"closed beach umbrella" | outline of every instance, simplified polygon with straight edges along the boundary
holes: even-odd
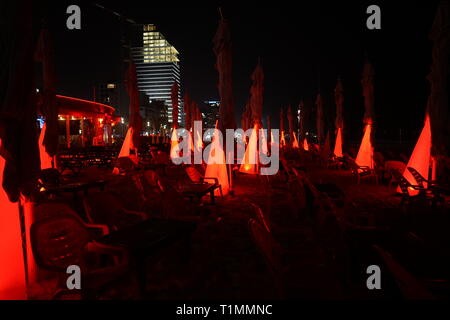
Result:
[[[339,78],[337,81],[336,87],[334,91],[335,95],[336,113],[335,125],[336,129],[336,138],[334,150],[333,154],[337,157],[343,157],[342,148],[343,140],[342,142],[343,120],[343,99],[344,101],[342,81]]]
[[[355,162],[360,166],[367,166],[372,169],[374,168],[373,159],[372,133],[372,129],[374,116],[374,87],[373,83],[374,75],[374,71],[372,66],[368,60],[366,60],[363,70],[361,83],[362,85],[364,100],[365,112],[364,116],[363,121],[365,125],[364,130],[364,134],[362,140]]]
[[[129,123],[132,129],[132,139],[133,145],[137,148],[140,144],[140,134],[142,130],[142,118],[140,114],[139,105],[139,94],[137,82],[136,72],[136,68],[133,62],[130,62],[129,66],[126,72],[125,82],[128,95],[130,100],[129,107],[130,120]]]
[[[323,114],[323,102],[322,98],[320,94],[318,94],[316,100],[316,121],[317,137],[319,144],[320,145],[323,141],[324,132],[324,128],[323,121],[324,123]]]

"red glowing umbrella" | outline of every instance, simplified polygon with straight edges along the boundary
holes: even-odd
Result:
[[[252,85],[250,91],[250,100],[249,104],[251,112],[253,129],[245,153],[243,161],[240,168],[240,172],[253,174],[257,174],[259,166],[258,143],[258,133],[260,128],[262,128],[262,121],[261,123],[262,115],[263,93],[263,83],[264,77],[262,68],[259,61],[251,77],[252,79]]]
[[[191,122],[192,122],[194,118],[193,116],[193,112],[191,104],[189,95],[186,93],[185,92],[183,104],[185,116],[185,126],[186,130],[190,130],[191,126]]]
[[[173,127],[174,129],[178,128],[178,116],[179,112],[178,107],[178,98],[179,88],[177,82],[174,82],[171,88],[171,92],[172,112],[172,117]]]
[[[219,129],[223,132],[227,129],[235,129],[236,125],[234,117],[234,107],[232,87],[232,56],[231,37],[229,29],[228,21],[221,17],[216,33],[213,40],[214,46],[214,52],[216,56],[216,64],[215,66],[219,75],[218,87],[220,99],[219,122]]]
[[[285,145],[284,130],[285,130],[284,125],[284,113],[283,108],[281,108],[280,113],[280,146],[281,146]]]
[[[342,151],[342,147],[343,141],[342,143],[343,120],[343,99],[344,101],[342,81],[339,78],[337,81],[336,87],[334,91],[335,92],[336,114],[335,124],[336,128],[336,139],[335,146],[333,154],[337,157],[343,157]]]
[[[317,109],[316,114],[316,119],[317,135],[319,144],[319,146],[321,142],[322,144],[324,132],[323,119],[323,102],[320,94],[317,95],[316,104]]]
[[[423,176],[433,180],[440,177],[436,177],[436,162],[439,163],[443,156],[447,156],[449,149],[449,142],[448,137],[450,133],[448,113],[447,77],[448,71],[448,60],[450,40],[450,3],[441,1],[434,20],[429,37],[433,42],[431,70],[427,77],[430,83],[430,93],[427,105],[424,127],[408,162],[407,166],[415,169]],[[409,171],[405,170],[403,175],[407,180],[413,184],[417,184],[417,182]],[[430,163],[432,163],[432,176],[429,178],[429,174]],[[416,193],[416,191],[409,190],[410,194]]]
[[[194,128],[193,134],[194,144],[194,150],[196,150],[199,152],[201,152],[203,145],[202,137],[202,133],[199,127],[194,126],[194,122],[197,121],[202,122],[202,115],[200,111],[196,102],[192,101],[190,104],[190,108],[192,115],[192,128]]]
[[[289,105],[287,113],[288,123],[289,127],[290,143],[293,144],[294,140],[294,134],[293,136],[294,130],[294,122],[293,118],[292,109],[290,105]]]
[[[234,105],[232,87],[232,51],[231,38],[228,21],[224,19],[220,10],[219,9],[221,17],[216,33],[213,39],[214,48],[213,49],[216,56],[216,62],[215,66],[219,75],[218,86],[220,99],[219,122],[219,128],[224,134],[226,129],[235,129],[236,125],[234,115]],[[233,187],[231,171],[231,165],[228,165],[229,174],[228,175],[230,188],[232,192]],[[226,159],[229,164],[231,161],[231,153],[227,151]],[[225,146],[227,143],[226,136],[225,134],[224,139]]]
[[[250,106],[252,113],[252,118],[253,124],[257,124],[257,128],[261,128],[262,111],[263,101],[263,97],[264,85],[263,87],[264,75],[263,70],[259,61],[251,77],[252,81],[252,85],[250,91]]]
[[[374,118],[374,87],[373,83],[374,79],[374,70],[372,66],[368,60],[366,60],[364,65],[361,82],[363,90],[364,101],[365,111],[363,122],[364,124],[369,125],[373,124]]]
[[[191,121],[193,127],[194,120],[195,121],[202,121],[202,115],[198,106],[197,102],[193,101],[191,103],[190,101],[191,117]]]
[[[433,41],[431,69],[427,77],[430,83],[430,93],[427,105],[427,112],[430,118],[432,138],[432,154],[437,160],[444,156],[448,156],[450,148],[450,133],[448,103],[448,83],[450,40],[450,3],[447,1],[441,1],[438,7],[434,21],[428,38]]]
[[[258,144],[257,125],[255,124],[250,136],[241,165],[239,171],[243,173],[250,174],[258,174],[259,163]]]
[[[24,252],[28,249],[23,246],[21,228],[27,236],[29,229],[27,224],[31,215],[31,198],[37,189],[37,179],[40,169],[40,159],[36,126],[37,112],[34,78],[35,65],[33,56],[37,42],[34,36],[31,1],[18,1],[2,3],[2,9],[5,13],[2,18],[2,33],[0,61],[0,123],[0,190],[0,258],[1,263],[0,286],[0,299],[26,299]],[[12,203],[19,200],[21,193],[26,200],[20,202],[20,207],[25,218],[25,225],[20,225],[19,206]]]
[[[251,113],[251,109],[249,105],[249,103],[247,103],[244,111],[241,118],[241,125],[243,130],[245,131],[251,128],[251,120],[252,118]]]
[[[218,129],[214,130],[214,132],[208,155],[207,165],[205,171],[205,176],[208,177],[216,178],[221,186],[223,195],[227,195],[230,190],[228,171],[225,159],[225,153],[220,142]],[[217,189],[216,194],[220,191]],[[216,124],[216,129],[217,129],[217,122]]]
[[[305,111],[304,104],[303,100],[302,100],[299,105],[299,121],[298,125],[299,125],[298,135],[298,139],[301,140],[304,136],[304,125]]]
[[[335,124],[336,128],[343,128],[343,103],[344,99],[343,92],[343,88],[342,83],[340,79],[338,79],[337,82],[334,92],[335,92],[336,113],[336,115]]]
[[[420,135],[407,164],[407,167],[411,167],[415,169],[424,177],[428,177],[429,170],[430,166],[431,154],[431,145],[432,141],[431,132],[430,119],[428,115],[426,115],[425,124]],[[413,175],[408,171],[410,170],[405,169],[403,175],[413,186],[418,184]],[[409,190],[410,195],[415,195],[419,193],[417,190]],[[400,192],[400,188],[397,188],[397,191]]]
[[[305,137],[303,141],[303,148],[305,151],[309,151],[309,147],[306,137]]]
[[[23,7],[20,16],[14,18],[10,25],[2,27],[6,37],[2,41],[2,45],[6,50],[2,50],[1,58],[0,89],[0,138],[2,142],[0,154],[5,160],[5,165],[3,173],[3,186],[11,202],[17,202],[21,192],[28,197],[34,189],[36,178],[40,170],[40,160],[36,127],[37,114],[36,109],[36,98],[34,80],[34,54],[36,42],[33,35],[30,3],[22,3]],[[11,33],[6,32],[11,26]]]
[[[185,116],[185,128],[188,132],[188,140],[189,150],[194,151],[193,141],[192,138],[191,127],[193,127],[193,123],[195,120],[194,116],[195,109],[194,111],[195,106],[195,102],[191,102],[188,94],[186,93],[184,97],[184,102],[183,104]]]
[[[44,123],[40,133],[38,142],[39,146],[40,154],[40,158],[41,170],[51,168],[53,167],[53,160],[51,156],[49,155],[45,149],[44,144],[44,140],[46,133],[46,123]]]
[[[54,55],[52,43],[48,29],[42,29],[40,35],[35,56],[36,60],[42,63],[43,77],[43,89],[42,102],[39,107],[43,116],[44,116],[46,129],[42,144],[45,148],[45,151],[51,156],[56,155],[58,146],[58,108],[56,100],[56,91],[54,63],[53,62]]]
[[[360,166],[369,166],[372,170],[374,166],[373,161],[372,131],[372,127],[374,114],[374,87],[373,85],[374,71],[372,66],[368,60],[366,60],[363,70],[361,84],[362,82],[365,110],[365,112],[363,121],[365,125],[363,138],[355,161]]]
[[[172,125],[173,129],[170,141],[171,141],[170,157],[171,157],[172,161],[180,156],[180,150],[177,132],[178,124],[178,86],[177,82],[174,82],[171,88],[171,92],[172,112]]]
[[[130,63],[125,76],[125,83],[128,95],[130,100],[129,109],[130,119],[129,124],[133,129],[133,133],[132,140],[135,147],[139,147],[140,134],[142,130],[142,118],[140,114],[139,105],[139,94],[137,82],[136,72],[136,68],[133,62]]]
[[[321,149],[322,154],[322,158],[325,162],[326,161],[329,159],[331,151],[330,140],[329,130],[327,133],[323,147],[322,151]]]

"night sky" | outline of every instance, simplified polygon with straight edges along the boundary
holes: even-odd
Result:
[[[403,139],[416,139],[422,124],[429,88],[426,78],[431,62],[431,44],[427,37],[438,3],[433,1],[368,1],[319,1],[271,2],[272,6],[264,5],[262,1],[221,3],[223,15],[230,21],[233,45],[233,81],[236,116],[237,121],[249,96],[250,76],[260,56],[265,73],[264,116],[271,115],[273,127],[278,127],[280,107],[297,106],[301,98],[311,109],[319,89],[324,99],[327,124],[326,128],[332,128],[335,110],[333,90],[338,76],[342,79],[345,91],[344,112],[346,138],[358,140],[362,134],[362,119],[364,108],[360,79],[365,55],[369,57],[375,71],[375,105],[377,138],[398,139],[401,128]],[[76,97],[91,99],[94,83],[110,81],[122,81],[123,66],[120,48],[120,26],[117,17],[92,5],[94,1],[58,1],[47,7],[50,24],[54,38],[59,92]],[[98,0],[99,4],[118,12],[138,23],[152,23],[180,53],[182,78],[182,90],[187,90],[196,101],[218,99],[217,80],[212,41],[219,19],[218,4],[210,1],[204,3],[140,1],[106,1]],[[82,30],[67,30],[65,8],[71,4],[78,4],[82,11]],[[381,7],[381,30],[367,30],[366,25],[366,7],[375,3]],[[126,97],[122,97],[122,110],[127,110]]]

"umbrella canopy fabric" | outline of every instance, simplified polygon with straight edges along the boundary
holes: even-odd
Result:
[[[355,162],[360,166],[366,166],[372,169],[374,168],[373,155],[374,152],[371,141],[372,130],[372,126],[369,124],[367,124],[364,129],[364,133],[360,147],[356,157]]]
[[[216,62],[215,66],[219,74],[218,87],[220,99],[219,122],[219,129],[223,132],[227,129],[235,129],[236,125],[234,115],[234,105],[232,87],[232,53],[231,38],[228,21],[222,18],[221,18],[215,35],[213,39],[214,48],[213,49],[216,56]]]
[[[424,177],[428,178],[429,168],[430,168],[431,148],[431,133],[430,117],[427,114],[426,117],[424,127],[419,137],[408,162],[406,167],[411,167],[415,169]],[[417,185],[418,183],[408,169],[404,169],[403,176],[413,185]],[[418,190],[407,190],[412,195],[418,194]],[[397,188],[397,191],[400,192],[400,188]]]
[[[251,110],[249,103],[247,103],[244,111],[241,118],[241,125],[243,130],[245,131],[251,128],[252,117]]]
[[[17,204],[10,202],[4,189],[0,187],[0,206],[1,210],[0,219],[0,258],[7,263],[2,263],[2,272],[0,272],[0,300],[27,299],[26,293],[25,270],[23,254],[19,207]],[[0,172],[3,172],[5,160],[0,154]],[[2,174],[0,174],[0,186],[2,183]]]
[[[374,118],[374,86],[373,82],[374,80],[374,70],[372,66],[368,60],[366,60],[363,69],[361,82],[363,90],[365,112],[363,120],[363,123],[367,125],[368,123],[369,125],[373,124]]]
[[[327,161],[329,158],[331,151],[330,141],[330,137],[329,130],[326,135],[326,136],[325,140],[324,145],[321,151],[322,151],[322,159],[325,161]]]
[[[34,55],[37,39],[33,29],[32,4],[28,1],[18,1],[9,3],[6,9],[10,9],[4,17],[8,20],[2,26],[2,32],[5,36],[2,40],[2,52],[0,56],[0,115],[0,138],[2,142],[0,150],[0,154],[5,160],[3,175],[3,187],[12,203],[18,201],[21,193],[28,197],[36,190],[36,183],[40,168],[40,161],[36,123],[37,116],[36,93],[34,82]]]
[[[309,151],[309,147],[306,137],[305,137],[303,141],[303,148],[305,151]]]
[[[316,108],[317,106],[316,113],[316,122],[317,136],[319,144],[323,141],[324,132],[324,128],[323,121],[324,123],[323,114],[323,102],[322,98],[320,94],[318,94],[316,100]]]
[[[53,59],[54,61],[54,52],[50,34],[48,29],[42,29],[39,38],[35,55],[36,61],[42,62],[43,78],[43,91],[42,100],[39,106],[42,115],[44,116],[46,125],[45,135],[43,138],[43,145],[47,153],[51,156],[56,155],[58,146],[58,106],[56,100],[56,83]]]
[[[52,161],[52,157],[50,156],[46,150],[44,145],[44,141],[46,133],[46,129],[47,125],[45,122],[40,133],[38,143],[39,143],[40,159],[41,170],[54,167],[53,166]]]
[[[194,126],[194,122],[197,121],[202,122],[202,115],[198,106],[196,102],[192,101],[191,103],[190,101],[191,122],[191,128],[193,128],[193,135],[194,151],[201,152],[202,148],[203,148],[202,133],[199,127]]]
[[[174,127],[173,129],[170,141],[171,143],[170,153],[170,157],[172,160],[180,158],[180,152],[181,150],[179,144],[179,140],[176,127],[175,129]]]
[[[259,159],[258,150],[258,140],[257,125],[255,124],[251,133],[249,140],[239,171],[243,173],[252,174],[258,174]]]
[[[236,124],[234,114],[234,104],[232,88],[232,53],[231,36],[228,21],[223,18],[221,13],[221,18],[215,35],[213,39],[214,48],[213,49],[216,56],[216,62],[215,66],[219,74],[218,87],[220,99],[219,120],[220,122],[217,128],[224,134],[227,129],[236,129]],[[233,185],[232,180],[232,174],[228,175],[230,188],[231,190]],[[231,151],[227,150],[226,159],[231,158]],[[228,142],[225,134],[224,139],[224,143],[226,146]],[[229,166],[229,169],[231,173],[231,166]]]
[[[262,125],[261,121],[262,117],[263,96],[264,86],[263,87],[264,75],[263,70],[261,65],[258,61],[258,64],[255,69],[251,77],[252,81],[252,85],[250,91],[250,106],[252,113],[253,126],[255,123],[259,129]]]
[[[189,107],[191,115],[191,127],[193,127],[195,121],[202,121],[202,115],[198,106],[197,102],[193,101],[190,101],[190,105]]]
[[[299,149],[299,145],[296,134],[297,133],[293,132],[293,140],[292,147],[295,149]]]
[[[284,112],[282,107],[280,110],[280,146],[284,146],[285,144],[285,140],[284,133],[285,129],[284,122]]]
[[[138,89],[135,64],[131,61],[126,72],[125,83],[128,95],[130,100],[129,106],[130,122],[130,126],[133,128],[132,133],[133,146],[138,147],[140,144],[140,134],[142,130],[142,118],[140,114],[139,107],[139,93]]]
[[[432,137],[432,153],[437,159],[441,156],[448,156],[450,149],[450,133],[448,103],[448,82],[450,43],[450,3],[447,1],[441,1],[438,7],[434,21],[428,38],[433,41],[431,69],[427,77],[430,84],[430,93],[427,106],[427,113],[430,117]]]
[[[344,97],[343,92],[343,87],[341,79],[338,79],[337,82],[336,86],[334,90],[335,98],[336,110],[336,114],[335,125],[336,129],[341,128],[342,130],[343,126],[343,105]]]
[[[305,117],[305,109],[303,100],[301,100],[299,104],[299,124],[298,122],[299,130],[299,141],[303,136],[304,138],[304,129],[305,123],[304,125]]]
[[[374,116],[374,87],[373,83],[374,77],[374,71],[372,66],[368,60],[366,59],[363,69],[361,82],[363,91],[365,110],[363,121],[365,125],[363,138],[355,161],[360,166],[367,166],[372,169],[374,168],[373,159],[372,132],[372,127]]]
[[[137,153],[136,148],[133,142],[133,129],[131,126],[127,131],[126,135],[119,153],[118,158],[125,157],[129,157],[133,162],[137,164],[138,162]]]
[[[178,128],[178,116],[179,112],[178,107],[178,100],[179,88],[177,82],[174,82],[171,88],[171,92],[172,112],[172,119],[173,127],[174,129]]]
[[[205,176],[208,177],[216,178],[221,186],[223,195],[227,195],[230,191],[230,187],[227,166],[225,162],[225,153],[220,142],[220,138],[218,132],[218,130],[214,130],[213,138],[210,147],[208,156],[207,165],[205,171]],[[214,192],[218,195],[219,189]]]
[[[202,122],[202,115],[199,108],[198,107],[197,103],[194,101],[191,106],[192,114],[193,114],[192,118],[193,128],[197,130],[193,132],[194,146],[194,152],[195,150],[200,154],[203,147],[202,133],[199,126],[197,129],[194,125],[194,121],[197,121]]]
[[[341,158],[343,157],[342,146],[342,129],[338,127],[337,131],[335,145],[333,153],[335,157]]]
[[[342,148],[342,143],[343,145],[342,137],[343,125],[344,127],[343,120],[343,104],[344,98],[343,91],[343,87],[341,79],[338,79],[334,92],[335,95],[336,113],[335,125],[336,129],[336,137],[334,150],[333,154],[337,157],[343,157]]]
[[[294,140],[293,136],[294,130],[294,121],[293,117],[292,110],[291,106],[289,104],[287,114],[289,128],[290,142],[292,144]]]
[[[185,117],[185,129],[189,131],[191,127],[192,122],[194,118],[193,113],[194,110],[192,110],[189,94],[185,93],[184,98],[183,105]]]

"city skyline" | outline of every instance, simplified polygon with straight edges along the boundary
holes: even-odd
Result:
[[[382,30],[368,30],[365,25],[367,2],[352,5],[323,2],[303,5],[297,8],[283,5],[273,9],[263,6],[254,8],[249,5],[230,3],[222,7],[223,16],[230,21],[233,55],[233,88],[237,124],[249,97],[250,76],[260,56],[265,76],[265,86],[263,115],[271,117],[272,127],[278,127],[279,108],[297,107],[300,100],[304,100],[305,106],[313,111],[315,98],[319,90],[323,98],[327,127],[331,129],[335,111],[333,92],[338,76],[342,79],[345,98],[344,106],[345,134],[351,136],[360,133],[363,101],[360,79],[365,56],[369,58],[375,69],[375,98],[376,122],[383,123],[383,131],[376,131],[377,136],[398,138],[415,139],[422,125],[429,87],[426,77],[429,71],[431,56],[431,42],[427,39],[436,5],[429,2],[414,3],[406,6],[379,1],[382,11]],[[195,101],[218,100],[217,83],[218,79],[212,41],[219,20],[218,5],[196,6],[153,7],[150,11],[142,3],[105,1],[102,5],[121,14],[139,24],[146,22],[156,24],[163,35],[184,55],[180,63],[183,73],[181,94],[187,91]],[[96,83],[111,79],[122,82],[123,75],[121,37],[130,27],[129,22],[122,22],[118,17],[87,2],[82,2],[83,20],[82,30],[69,32],[63,28],[53,27],[57,55],[58,89],[64,94],[85,98],[92,98],[91,81]],[[52,6],[53,25],[65,25],[64,4]],[[127,110],[127,95],[121,95],[121,109]],[[412,92],[414,95],[393,95],[392,92]],[[384,110],[395,113],[388,117]],[[402,117],[407,112],[411,117]],[[398,126],[405,128],[401,133]]]

